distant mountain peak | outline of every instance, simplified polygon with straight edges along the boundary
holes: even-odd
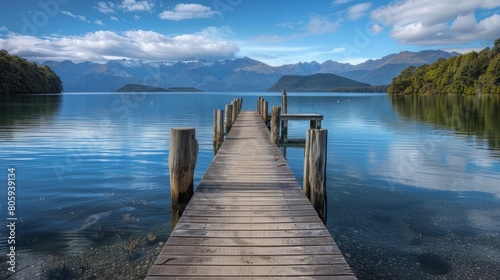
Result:
[[[239,58],[220,60],[215,59],[189,58],[181,61],[149,62],[142,60],[113,60],[106,63],[100,63],[87,62],[75,63],[68,60],[60,62],[50,61],[45,62],[41,65],[48,65],[61,77],[66,91],[112,91],[126,84],[143,84],[150,86],[167,88],[172,86],[189,87],[195,87],[205,91],[265,91],[284,75],[310,75],[320,73],[328,73],[337,75],[373,85],[387,84],[406,67],[432,63],[440,58],[449,58],[455,54],[439,50],[440,51],[403,52],[387,55],[380,59],[372,59],[357,65],[329,60],[321,63],[315,61],[273,66],[246,56]]]

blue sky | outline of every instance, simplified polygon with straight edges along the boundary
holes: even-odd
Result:
[[[323,0],[311,1],[287,0],[279,1],[247,0],[174,1],[148,0],[83,1],[73,0],[4,0],[0,16],[0,48],[33,61],[61,60],[105,62],[111,59],[140,59],[148,61],[176,61],[194,57],[201,58],[223,59],[247,56],[274,65],[311,61],[323,62],[329,60],[355,64],[405,50],[414,51],[430,49],[465,52],[492,46],[494,40],[500,37],[500,0],[379,0],[368,1],[348,0]]]

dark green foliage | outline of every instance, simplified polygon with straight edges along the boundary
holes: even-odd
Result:
[[[21,57],[9,55],[9,53],[5,50],[0,50],[0,93],[60,93],[63,89],[61,79],[47,66],[40,66],[35,63],[32,63]]]
[[[464,94],[468,95],[483,94],[500,94],[500,39],[497,39],[492,49],[487,48],[479,52],[472,52],[447,59],[441,59],[430,65],[423,65],[417,68],[410,67],[402,71],[398,76],[394,78],[388,90],[388,94]]]
[[[191,87],[176,87],[164,88],[148,86],[144,85],[130,84],[126,84],[126,85],[116,90],[116,92],[202,92],[201,90]]]
[[[316,74],[305,76],[291,75],[286,75],[280,78],[278,82],[273,85],[268,91],[273,92],[281,91],[284,89],[291,92],[323,92],[338,91],[338,89],[352,88],[356,87],[361,88],[369,88],[371,85],[359,82],[332,74]]]

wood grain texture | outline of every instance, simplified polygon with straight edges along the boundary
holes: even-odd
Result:
[[[259,113],[242,111],[237,119],[201,181],[178,223],[148,274],[148,280],[169,279],[327,279],[349,280],[356,279],[330,234],[324,225],[302,190],[277,146],[269,141],[270,134]]]

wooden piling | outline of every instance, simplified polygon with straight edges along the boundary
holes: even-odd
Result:
[[[170,132],[170,145],[168,162],[170,174],[170,182],[173,216],[180,217],[193,194],[193,185],[194,171],[196,163],[198,151],[198,145],[194,128],[172,128]]]
[[[328,131],[325,129],[309,129],[307,132],[306,138],[304,164],[304,169],[303,190],[323,222],[326,223],[327,215],[327,204],[326,181],[327,151],[327,139]]]
[[[232,116],[233,106],[229,104],[225,106],[225,127],[226,135],[228,134],[231,129],[233,123],[232,118]]]
[[[257,111],[261,116],[261,97],[258,97],[257,102]]]
[[[283,143],[287,143],[288,141],[287,137],[288,135],[288,120],[282,120],[281,123],[281,142]],[[282,114],[287,114],[287,94],[285,90],[283,90],[282,93],[282,111],[281,109]]]
[[[279,144],[280,120],[281,111],[281,107],[277,106],[273,106],[272,109],[271,125],[270,142],[275,144],[277,145]]]
[[[224,110],[214,110],[214,134],[213,138],[214,146],[214,153],[215,155],[222,144],[224,140]]]
[[[282,103],[281,110],[282,114],[287,114],[287,94],[285,90],[283,90],[282,93]]]
[[[268,101],[264,101],[263,106],[263,119],[266,124],[266,125],[269,129],[268,116]]]
[[[237,104],[236,100],[233,100],[231,104],[232,106],[232,123],[233,125],[236,120],[237,118]]]

